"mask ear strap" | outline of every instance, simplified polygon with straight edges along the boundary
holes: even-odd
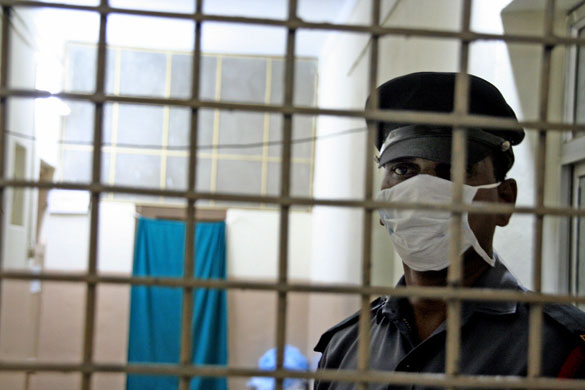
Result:
[[[473,188],[480,189],[491,189],[499,187],[502,183],[503,182],[499,182],[495,183],[476,186],[473,186]]]
[[[478,255],[492,267],[495,265],[496,260],[496,256],[495,251],[491,258],[487,253],[482,247],[470,226],[467,218],[468,214],[465,212],[462,224],[463,222],[464,235],[467,235],[468,239],[469,247],[472,247]]]

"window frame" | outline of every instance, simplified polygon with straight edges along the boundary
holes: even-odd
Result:
[[[560,206],[572,207],[574,200],[574,172],[577,166],[585,162],[585,137],[575,138],[571,131],[565,131],[563,135],[560,153],[561,189]],[[576,218],[564,218],[560,221],[559,232],[559,271],[558,290],[567,293],[577,293],[575,284],[576,278],[575,271],[576,267],[574,254],[575,246],[575,238],[574,231]],[[564,120],[568,123],[575,123],[575,112],[577,87],[578,55],[578,46],[570,46],[567,50],[567,55]],[[580,31],[585,29],[585,4],[581,4],[567,13],[567,25],[568,35],[572,37],[578,37]]]
[[[570,293],[577,295],[579,294],[578,287],[578,246],[579,224],[580,217],[574,217],[571,222],[571,258],[570,262],[571,268],[571,288]],[[574,165],[572,180],[572,189],[571,193],[572,205],[577,208],[578,207],[579,195],[585,196],[585,194],[579,194],[578,177],[585,177],[585,161],[583,161]],[[585,305],[579,305],[582,310],[585,306]]]

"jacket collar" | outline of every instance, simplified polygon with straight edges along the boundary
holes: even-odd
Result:
[[[472,288],[525,290],[502,262],[496,253],[496,261],[495,265],[484,272],[476,281]],[[482,313],[490,315],[503,315],[516,313],[517,307],[517,302],[493,301],[463,301],[463,316],[464,322],[472,313]],[[379,314],[383,315],[392,320],[403,318],[406,316],[405,310],[408,310],[408,299],[403,297],[390,297],[386,302]],[[396,286],[401,287],[406,285],[404,276],[402,276]]]
[[[519,290],[526,290],[511,273],[503,263],[496,253],[496,261],[495,265],[478,278],[472,288],[500,289]],[[489,314],[497,315],[512,314],[516,312],[517,308],[517,302],[495,301],[468,301],[464,303],[464,312],[467,310]]]

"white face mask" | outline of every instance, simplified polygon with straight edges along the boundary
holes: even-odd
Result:
[[[382,221],[394,243],[395,249],[405,264],[415,271],[432,271],[445,269],[449,266],[450,224],[451,212],[405,209],[379,209]],[[433,176],[421,174],[408,179],[390,188],[382,190],[377,196],[377,200],[395,202],[416,202],[430,204],[448,204],[452,202],[453,182]],[[467,218],[467,213],[464,213],[462,219],[462,241],[461,254],[471,247],[492,267],[495,263],[495,258],[489,256],[481,246],[470,227]],[[464,204],[470,204],[479,189],[497,188],[500,183],[478,186],[464,185],[463,192]]]

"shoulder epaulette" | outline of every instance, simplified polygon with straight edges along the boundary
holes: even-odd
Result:
[[[551,304],[543,306],[543,313],[574,335],[583,346],[585,346],[585,313],[572,305]]]
[[[323,333],[313,351],[319,352],[323,352],[331,339],[335,333],[342,329],[346,328],[358,322],[359,320],[360,310],[342,321],[329,329],[324,333]],[[379,297],[370,303],[372,313],[379,309],[386,303],[387,299],[386,297]]]
[[[575,342],[575,346],[565,360],[557,376],[559,378],[585,378],[585,313],[574,306],[570,305],[553,304],[544,306],[543,311],[545,314],[568,331],[574,338]]]

